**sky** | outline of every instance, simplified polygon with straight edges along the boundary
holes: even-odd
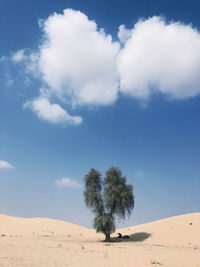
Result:
[[[94,215],[84,206],[84,177],[92,167],[104,174],[112,166],[119,167],[129,183],[134,186],[135,205],[132,215],[124,221],[117,223],[117,226],[130,226],[186,213],[199,212],[200,196],[199,192],[200,184],[200,125],[199,121],[200,107],[200,34],[199,1],[173,0],[121,0],[117,1],[46,0],[41,1],[29,0],[0,0],[0,163],[0,213],[21,217],[48,217],[67,221],[91,228]]]

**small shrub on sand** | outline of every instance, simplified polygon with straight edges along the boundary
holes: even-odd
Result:
[[[163,264],[157,261],[151,261],[151,264],[156,265],[163,265]]]

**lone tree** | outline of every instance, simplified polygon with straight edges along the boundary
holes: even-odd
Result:
[[[115,230],[115,219],[125,219],[127,215],[130,215],[134,207],[134,203],[133,186],[126,184],[126,177],[123,177],[120,169],[115,167],[111,167],[106,173],[106,177],[102,181],[102,176],[96,169],[91,169],[89,173],[85,177],[85,189],[84,193],[85,203],[88,208],[90,208],[95,215],[93,225],[97,232],[101,232],[105,234],[105,240],[110,242],[110,236]]]

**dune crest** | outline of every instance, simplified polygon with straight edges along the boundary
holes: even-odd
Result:
[[[192,213],[190,214],[180,215],[159,220],[144,224],[117,230],[125,234],[130,234],[136,232],[146,232],[151,234],[151,238],[148,238],[145,242],[150,244],[171,245],[181,245],[194,244],[200,246],[200,213]]]
[[[131,266],[144,267],[148,266],[187,267],[200,267],[200,213],[193,213],[164,219],[144,224],[116,230],[124,235],[129,235],[133,237],[132,239],[109,243],[101,242],[105,237],[101,234],[96,234],[95,230],[89,229],[67,222],[57,220],[42,218],[18,218],[0,214],[0,266],[7,267],[19,266],[20,267],[31,266],[44,267],[53,267],[57,266],[62,267],[70,266],[85,267],[91,266],[100,267],[107,266],[112,267]]]
[[[52,219],[46,218],[22,218],[9,216],[1,214],[0,215],[0,234],[11,235],[31,236],[34,235],[86,235],[91,234],[91,229],[90,230],[81,226],[67,222],[59,220]],[[95,231],[93,230],[92,230],[93,233]]]

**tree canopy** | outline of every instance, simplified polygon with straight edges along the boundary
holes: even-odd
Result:
[[[105,234],[107,242],[110,240],[110,234],[115,231],[115,222],[116,218],[121,219],[125,219],[129,215],[130,215],[134,207],[134,203],[133,186],[126,184],[126,177],[122,175],[120,169],[115,167],[111,167],[106,173],[104,180],[101,174],[96,170],[92,168],[89,173],[85,177],[85,189],[84,193],[85,203],[87,207],[91,209],[95,216],[93,225],[97,232],[101,232]]]

